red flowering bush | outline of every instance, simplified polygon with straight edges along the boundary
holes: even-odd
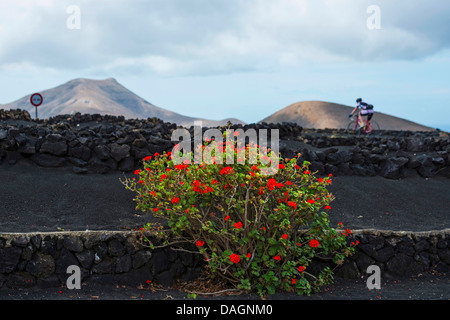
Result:
[[[224,279],[237,288],[254,291],[262,295],[272,294],[277,290],[295,291],[299,294],[308,294],[333,280],[331,267],[325,267],[318,272],[313,272],[311,266],[315,258],[326,258],[340,265],[345,258],[353,252],[353,247],[347,245],[346,235],[338,232],[329,226],[328,211],[334,196],[325,189],[331,182],[331,177],[316,178],[308,169],[309,163],[305,162],[299,166],[296,159],[279,159],[278,171],[272,175],[261,175],[262,163],[214,164],[193,164],[187,161],[182,164],[175,163],[171,152],[162,155],[156,154],[151,158],[147,157],[143,162],[143,169],[135,172],[136,177],[122,181],[126,187],[136,193],[137,208],[168,221],[166,225],[149,224],[145,226],[146,232],[153,232],[165,239],[164,246],[185,241],[196,245],[214,276]],[[236,158],[238,147],[229,144],[220,148],[232,149]],[[247,160],[255,150],[247,145],[245,149]],[[205,144],[202,148],[216,142],[212,141]]]

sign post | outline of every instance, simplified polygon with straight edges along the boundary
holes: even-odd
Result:
[[[38,118],[37,107],[41,105],[43,102],[43,98],[41,94],[39,93],[35,93],[31,95],[30,100],[31,103],[34,107],[35,105],[35,109],[36,121]]]

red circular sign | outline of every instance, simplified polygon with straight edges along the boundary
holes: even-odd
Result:
[[[40,106],[43,102],[43,98],[41,94],[39,93],[35,93],[31,95],[30,100],[31,104],[36,107]]]

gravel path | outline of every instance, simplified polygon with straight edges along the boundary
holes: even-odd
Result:
[[[125,176],[120,173],[76,175],[66,168],[52,169],[21,165],[0,165],[0,232],[21,232],[54,231],[58,228],[75,231],[92,230],[120,230],[138,227],[155,218],[135,210],[134,194],[124,188],[119,179]],[[374,228],[378,229],[404,231],[418,231],[441,230],[450,227],[448,206],[450,202],[450,179],[443,177],[427,179],[418,176],[406,178],[402,180],[391,180],[380,177],[341,176],[333,178],[333,182],[329,189],[337,198],[331,204],[330,217],[332,225],[342,222],[345,227],[356,229]]]

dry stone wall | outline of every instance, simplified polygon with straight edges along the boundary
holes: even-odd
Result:
[[[89,232],[72,232],[8,234],[0,234],[0,287],[4,285],[9,288],[48,287],[59,287],[66,284],[66,280],[71,275],[66,271],[70,265],[80,266],[82,281],[89,281],[121,285],[134,285],[145,284],[148,280],[166,285],[172,285],[176,279],[187,281],[195,279],[201,271],[203,264],[203,260],[199,254],[193,254],[182,251],[175,251],[169,248],[151,249],[141,245],[139,240],[140,232],[130,232],[93,231]]]
[[[62,115],[44,120],[32,121],[28,112],[20,110],[0,110],[0,164],[14,164],[22,162],[28,162],[45,167],[66,167],[76,173],[104,173],[117,170],[127,172],[136,169],[144,157],[158,152],[171,151],[175,143],[171,139],[172,131],[178,128],[176,124],[166,123],[156,118],[137,120],[122,117],[84,114]],[[369,136],[361,136],[350,133],[346,130],[328,129],[305,129],[293,123],[270,124],[260,123],[244,125],[232,125],[232,129],[255,129],[257,133],[262,129],[268,129],[270,147],[270,129],[278,129],[280,138],[280,151],[283,157],[292,157],[300,153],[299,163],[305,160],[311,162],[312,169],[320,174],[374,176],[381,176],[391,179],[398,179],[413,174],[418,174],[426,178],[439,174],[450,177],[450,138],[448,133],[440,132],[383,131],[375,132]],[[192,127],[188,129],[193,136],[194,131]]]
[[[82,281],[122,285],[134,285],[145,284],[148,280],[165,285],[171,285],[178,280],[188,281],[196,279],[201,273],[205,264],[200,254],[166,248],[153,250],[139,243],[140,232],[91,231],[87,232],[23,233],[0,233],[0,287],[5,286],[9,288],[52,287],[64,286],[68,277],[67,267],[73,265],[80,266]],[[344,264],[336,269],[336,276],[346,278],[358,278],[365,274],[369,265],[376,265],[380,267],[383,276],[396,278],[414,275],[432,270],[439,272],[448,272],[450,268],[450,229],[427,232],[401,232],[370,230],[353,231],[352,236],[347,238],[349,243],[359,241],[354,255],[346,260]],[[309,271],[313,273],[316,268],[330,262],[316,261],[310,267]],[[195,246],[187,246],[188,251],[196,251]]]

